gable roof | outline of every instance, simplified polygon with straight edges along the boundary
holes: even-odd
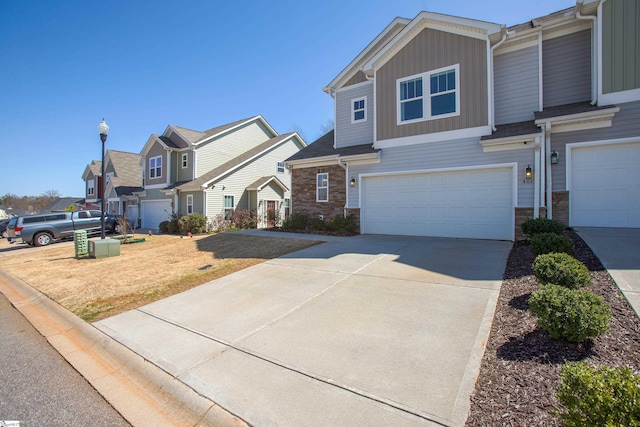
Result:
[[[42,212],[58,212],[63,211],[67,208],[72,205],[76,206],[84,204],[84,198],[78,197],[62,197],[46,205],[39,210]]]
[[[304,147],[304,141],[295,133],[290,133],[277,136],[266,141],[230,160],[195,179],[177,187],[180,190],[198,190],[214,181],[220,177],[242,166],[261,154],[271,149],[285,141],[295,137]]]
[[[285,160],[285,162],[292,162],[332,156],[336,158],[340,157],[367,154],[374,154],[379,152],[379,149],[374,149],[372,144],[365,144],[334,149],[334,130],[331,131],[322,136],[297,153]]]
[[[82,179],[86,181],[89,173],[91,173],[95,176],[100,176],[101,174],[101,166],[102,162],[97,160],[92,160],[91,163],[86,166],[82,176]]]
[[[289,190],[275,175],[268,176],[262,177],[251,184],[245,190],[254,191],[259,191],[270,182],[273,182],[287,192]]]
[[[139,154],[115,150],[107,150],[105,162],[112,164],[116,175],[113,179],[117,181],[113,186],[141,186],[142,182],[142,168],[140,164],[141,160],[141,156]]]

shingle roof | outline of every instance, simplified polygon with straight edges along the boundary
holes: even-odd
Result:
[[[58,199],[43,207],[40,211],[47,212],[58,212],[63,211],[67,208],[72,205],[80,205],[84,203],[84,199],[80,197],[63,197]]]
[[[507,28],[508,31],[516,33],[524,31],[543,25],[548,22],[564,16],[569,13],[573,14],[575,9],[574,7],[570,7],[541,17],[538,17],[524,23],[514,25]]]
[[[101,174],[101,168],[102,162],[97,160],[92,160],[92,161],[88,166],[89,170],[95,175],[93,176],[100,176]]]
[[[334,129],[317,139],[306,147],[284,161],[292,161],[305,159],[309,159],[334,155],[336,156],[347,156],[351,155],[375,153],[379,151],[379,150],[373,148],[373,143],[347,147],[344,147],[336,149],[334,147]]]
[[[490,135],[482,136],[480,140],[488,140],[512,137],[521,135],[525,135],[536,134],[541,132],[540,128],[537,127],[534,120],[527,121],[500,125],[496,125],[496,130]]]
[[[142,169],[140,164],[141,158],[140,154],[114,150],[108,150],[107,154],[113,166],[115,172],[114,183],[114,187],[125,186],[140,187],[142,184]]]
[[[293,133],[288,133],[270,139],[232,159],[216,168],[185,184],[180,186],[182,191],[194,187],[199,187],[203,185],[233,168],[240,165],[261,152],[266,150],[293,135]]]
[[[165,136],[161,136],[157,137],[168,147],[173,148],[184,148],[182,147],[181,147],[169,138]]]
[[[269,176],[261,177],[261,178],[257,180],[253,183],[246,187],[246,190],[254,190],[252,191],[258,190],[264,185],[270,181],[272,180],[277,181],[280,187],[287,191],[289,190],[275,175],[271,175]]]
[[[144,187],[126,186],[117,186],[119,187],[115,187],[116,194],[119,196],[127,196],[131,195],[135,192],[139,192],[144,191]]]
[[[251,117],[240,120],[230,123],[215,127],[202,132],[189,129],[173,125],[171,126],[176,130],[191,143],[196,143],[211,136],[215,135],[240,124],[249,120],[256,116]]]
[[[616,107],[614,105],[598,106],[591,105],[588,101],[576,103],[563,105],[546,108],[542,111],[534,113],[536,120],[545,119],[549,118],[576,114],[590,112],[607,109],[614,108]]]

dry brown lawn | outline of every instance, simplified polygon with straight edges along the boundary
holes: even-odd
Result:
[[[0,268],[23,280],[86,321],[93,322],[147,304],[276,257],[320,243],[316,241],[273,237],[250,236],[233,233],[224,233],[204,237],[182,238],[167,236],[145,236],[146,242],[121,245],[120,256],[100,259],[75,259],[73,245],[61,244],[42,250],[24,249],[10,256],[0,257]]]

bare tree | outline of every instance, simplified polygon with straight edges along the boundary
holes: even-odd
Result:
[[[297,124],[293,124],[291,128],[291,132],[296,132],[304,141],[308,143],[310,142],[307,137],[306,134],[302,128]]]
[[[321,125],[320,130],[321,134],[324,135],[329,132],[333,130],[335,128],[335,124],[333,119],[328,119],[325,124]]]

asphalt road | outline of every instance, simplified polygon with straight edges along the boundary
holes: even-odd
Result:
[[[20,421],[20,426],[36,427],[41,426],[53,427],[60,426],[125,426],[129,425],[92,387],[88,382],[63,359],[17,310],[13,308],[4,296],[0,292],[0,421]]]

